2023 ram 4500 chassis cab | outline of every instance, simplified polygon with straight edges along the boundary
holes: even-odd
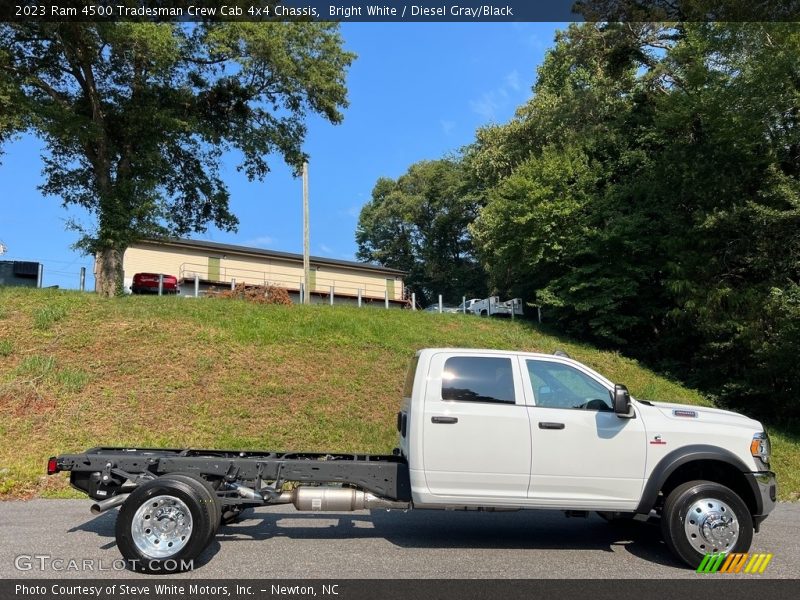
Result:
[[[761,522],[775,506],[776,480],[769,468],[770,442],[761,424],[740,414],[707,408],[634,400],[625,388],[566,356],[472,349],[427,349],[417,352],[408,371],[402,407],[398,414],[399,446],[392,455],[370,455],[178,449],[95,448],[79,454],[50,458],[47,473],[69,471],[71,484],[94,499],[94,514],[121,505],[116,526],[117,547],[134,568],[149,572],[180,568],[201,553],[222,523],[233,519],[243,508],[284,503],[309,511],[345,511],[361,509],[461,509],[466,510],[559,509],[582,515],[594,510],[610,520],[645,515],[660,517],[666,545],[686,563],[696,568],[706,553],[746,552]]]

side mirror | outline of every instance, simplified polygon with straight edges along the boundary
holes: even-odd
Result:
[[[630,395],[625,385],[620,384],[616,384],[614,389],[613,398],[613,406],[615,414],[619,417],[624,418],[629,418],[633,416],[631,408],[631,402]]]

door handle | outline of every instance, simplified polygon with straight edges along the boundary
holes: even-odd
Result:
[[[431,422],[437,424],[455,424],[458,422],[458,418],[454,417],[438,416],[432,416]]]
[[[565,424],[556,422],[539,422],[538,426],[541,429],[546,429],[561,430],[565,428]]]

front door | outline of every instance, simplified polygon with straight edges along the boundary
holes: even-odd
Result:
[[[424,470],[429,491],[434,495],[484,499],[490,496],[501,498],[525,498],[528,490],[531,462],[531,442],[528,415],[521,387],[521,377],[516,359],[490,355],[443,353],[432,358],[425,396],[423,447]]]
[[[613,412],[610,391],[607,386],[588,373],[571,364],[554,359],[521,359],[526,394],[534,400],[529,408],[533,452],[531,479],[528,495],[545,505],[618,507],[624,509],[635,506],[642,490],[647,448],[644,426],[641,417],[620,418]]]

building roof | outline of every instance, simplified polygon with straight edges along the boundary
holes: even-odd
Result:
[[[153,239],[141,240],[142,243],[206,250],[266,258],[277,258],[303,262],[303,254],[278,251],[199,240],[172,238],[163,239]],[[380,273],[405,276],[408,272],[373,264],[314,256],[310,256],[310,262],[314,265],[324,265],[345,267]]]

